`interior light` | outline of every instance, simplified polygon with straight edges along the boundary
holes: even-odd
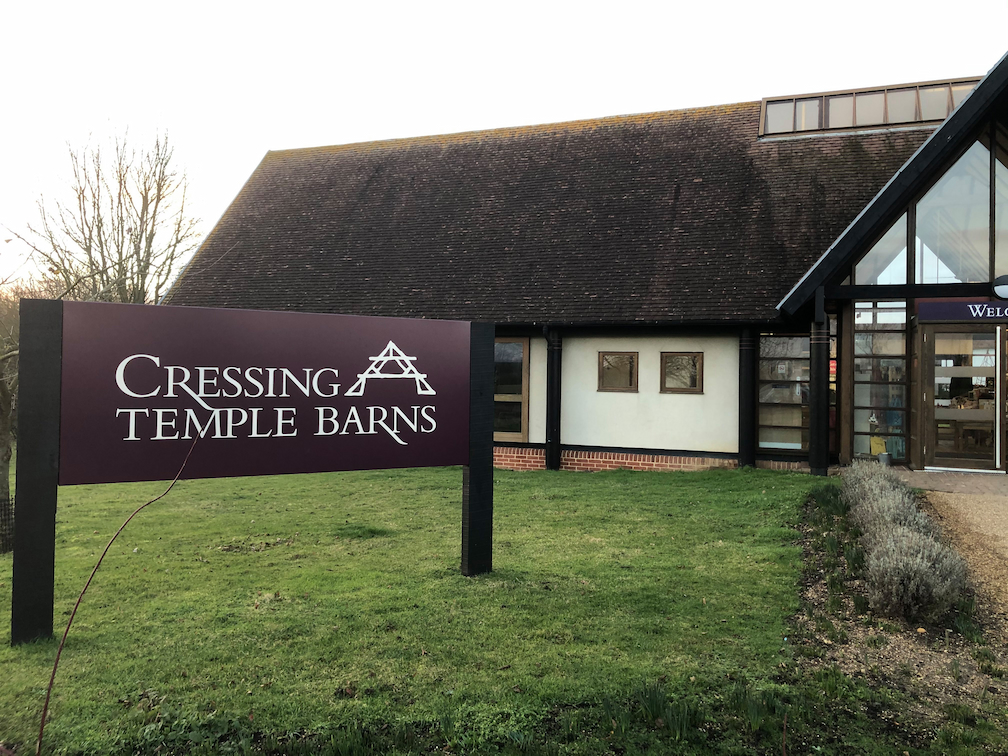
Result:
[[[1004,300],[1008,300],[1008,275],[1001,275],[994,279],[993,286],[994,295],[998,298]]]

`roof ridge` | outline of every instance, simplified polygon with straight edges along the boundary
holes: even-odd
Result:
[[[701,106],[672,110],[605,116],[573,120],[516,126],[510,126],[406,137],[400,137],[332,145],[322,145],[271,150],[266,153],[267,158],[299,153],[322,152],[338,152],[346,150],[376,149],[384,147],[413,146],[425,144],[476,142],[481,139],[496,139],[538,134],[559,133],[565,131],[585,130],[625,124],[640,123],[683,118],[693,115],[721,111],[726,113],[747,108],[759,109],[761,102],[757,101]]]

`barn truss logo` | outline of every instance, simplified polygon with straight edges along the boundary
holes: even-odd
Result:
[[[436,395],[436,392],[427,381],[427,374],[419,372],[413,364],[417,358],[412,356],[407,356],[391,339],[379,356],[370,357],[372,362],[365,372],[358,374],[358,380],[345,392],[345,396],[363,396],[365,392],[367,381],[375,379],[411,379],[415,381],[417,395]],[[393,370],[398,367],[398,372],[383,372],[390,362],[394,364]]]

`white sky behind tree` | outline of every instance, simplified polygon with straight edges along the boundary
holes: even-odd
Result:
[[[386,139],[756,100],[770,96],[985,74],[1008,49],[1008,1],[982,0],[959,6],[930,1],[711,3],[677,2],[339,3],[97,2],[86,3],[6,2],[0,19],[0,276],[17,266],[25,250],[7,229],[21,232],[38,218],[36,203],[41,195],[49,202],[68,197],[69,169],[67,146],[104,145],[125,132],[138,151],[150,144],[156,131],[166,132],[175,149],[175,165],[189,175],[189,205],[207,233],[268,150]]]

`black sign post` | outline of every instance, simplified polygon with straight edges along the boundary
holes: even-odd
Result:
[[[463,464],[461,572],[469,577],[492,569],[494,325],[467,322],[29,300],[22,300],[18,408],[19,416],[11,629],[12,645],[53,635],[55,528],[58,485],[199,478]]]
[[[467,576],[490,572],[492,568],[493,468],[493,428],[494,332],[493,324],[473,323],[471,327],[470,358],[469,465],[463,468],[462,543],[461,573]]]
[[[55,530],[59,460],[61,373],[63,302],[48,300],[21,300],[18,402],[18,440],[16,470],[15,523],[12,587],[11,645],[51,636],[53,627]]]

